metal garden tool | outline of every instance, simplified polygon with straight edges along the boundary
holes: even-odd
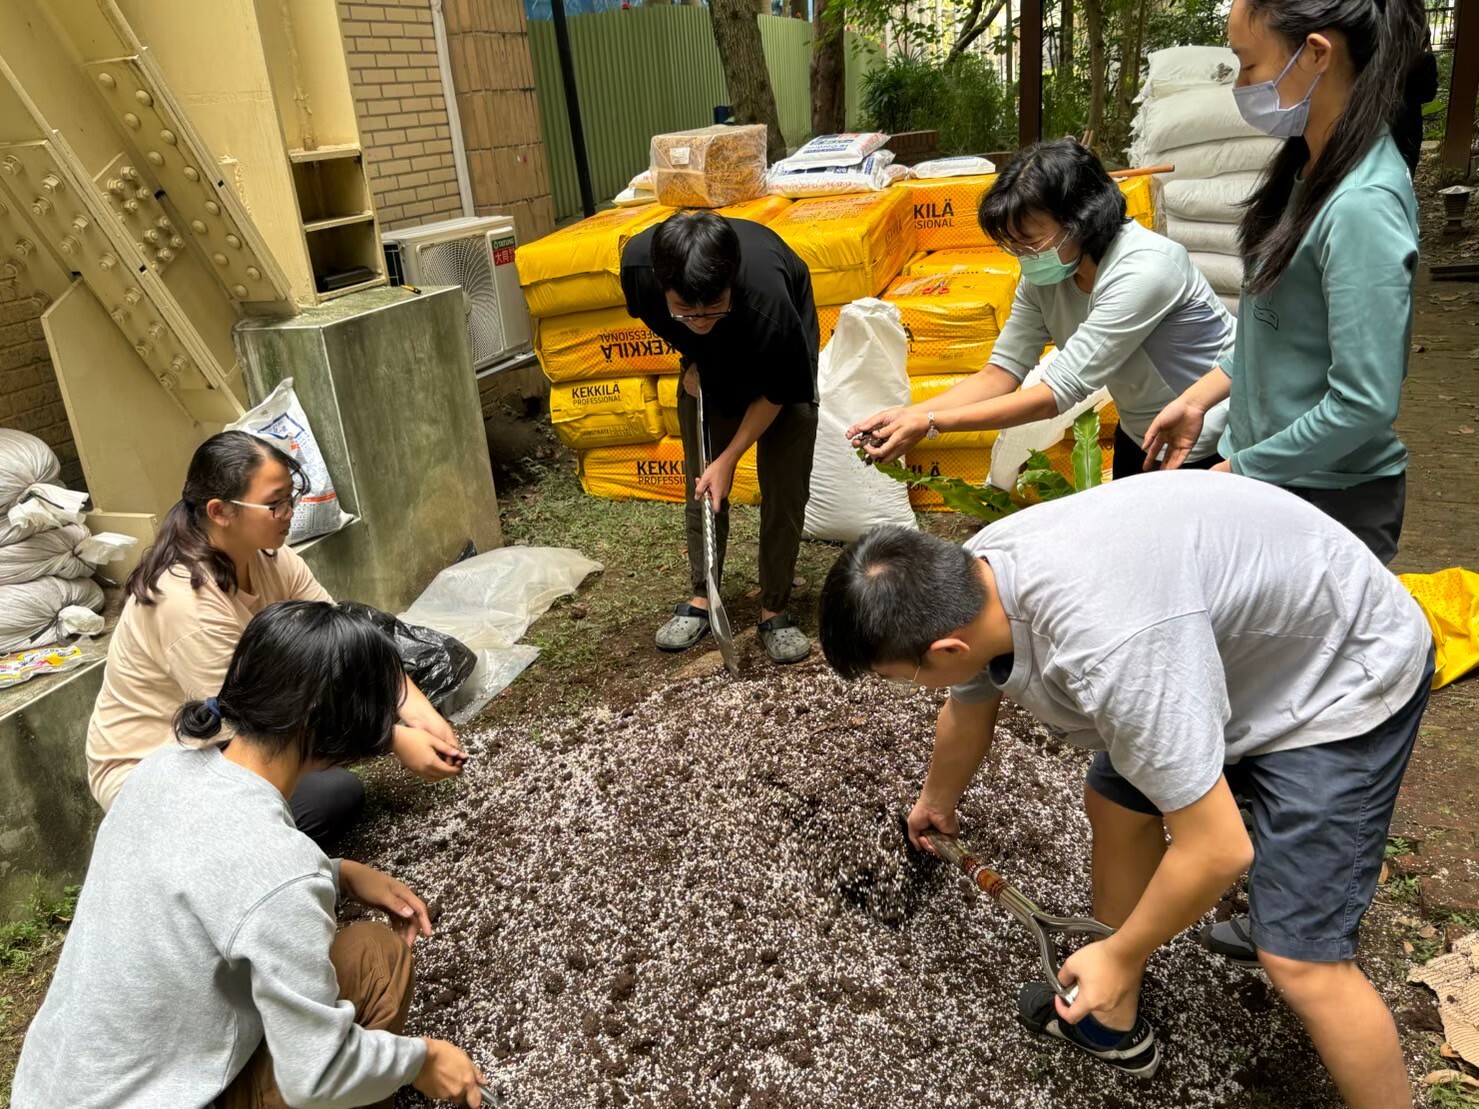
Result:
[[[718,569],[715,511],[710,497],[703,495],[703,525],[704,559],[710,626],[717,642],[725,665],[732,675],[739,676],[740,670],[738,654],[734,644],[732,631],[721,596]],[[698,439],[700,462],[700,474],[707,471],[710,461],[709,429],[704,415],[703,391],[700,386],[697,397]]]
[[[1061,917],[1046,913],[999,874],[982,864],[969,847],[956,839],[942,836],[923,837],[939,857],[960,868],[973,882],[1033,933],[1038,942],[1042,964],[1050,985],[1066,1004],[1072,1004],[1077,994],[1077,986],[1065,987],[1057,975],[1061,965],[1055,941],[1056,936],[1089,936],[1104,937],[1113,934],[1114,928],[1090,917]]]

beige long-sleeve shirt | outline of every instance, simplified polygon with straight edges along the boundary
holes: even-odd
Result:
[[[210,578],[198,589],[191,589],[188,569],[178,566],[160,576],[155,604],[145,605],[128,598],[110,644],[103,681],[89,726],[86,747],[90,790],[106,811],[126,778],[140,759],[172,740],[172,721],[182,703],[218,694],[239,638],[254,615],[270,604],[288,600],[332,600],[300,557],[285,547],[275,552],[257,552],[250,571],[253,592],[224,593]]]

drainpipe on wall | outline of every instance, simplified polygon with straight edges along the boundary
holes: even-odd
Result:
[[[441,79],[451,135],[454,161],[460,197],[464,215],[470,217],[476,214],[471,185],[471,180],[450,60],[443,0],[431,0],[435,41]]]

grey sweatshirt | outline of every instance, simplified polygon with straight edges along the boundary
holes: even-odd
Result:
[[[226,760],[217,747],[190,750],[171,744],[144,759],[131,775],[101,826],[72,926],[45,1001],[27,1035],[12,1091],[12,1109],[200,1109],[211,1104],[242,1068],[265,1036],[282,1094],[291,1107],[325,1109],[367,1105],[387,1097],[418,1074],[426,1055],[423,1041],[357,1027],[351,1003],[341,1000],[329,949],[336,930],[338,867],[295,827],[283,796],[264,779]]]

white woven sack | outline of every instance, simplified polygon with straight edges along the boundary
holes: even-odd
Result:
[[[1152,99],[1145,102],[1136,116],[1132,128],[1135,150],[1166,152],[1207,143],[1245,137],[1258,137],[1262,134],[1246,122],[1239,112],[1230,86],[1215,85],[1198,88],[1162,99]]]
[[[1171,216],[1166,219],[1165,236],[1185,247],[1189,252],[1201,252],[1239,256],[1238,224],[1187,220]]]
[[[42,440],[25,432],[11,429],[0,429],[0,514],[6,513],[33,485],[54,482],[60,472],[60,465],[54,453]]]
[[[1244,272],[1241,257],[1194,251],[1189,253],[1190,260],[1201,271],[1216,293],[1236,296],[1241,289]]]
[[[57,624],[63,610],[80,605],[95,612],[101,611],[105,602],[103,592],[95,582],[87,578],[71,580],[55,577],[46,577],[39,580],[10,585],[0,585],[0,654],[56,642],[63,629]]]
[[[1239,62],[1231,50],[1220,46],[1179,46],[1151,52],[1148,56],[1146,76],[1141,95],[1144,99],[1161,98],[1211,85],[1232,85],[1239,71]]]
[[[1283,145],[1282,140],[1265,137],[1249,137],[1185,147],[1170,151],[1146,151],[1142,159],[1135,160],[1137,165],[1173,164],[1176,169],[1158,175],[1162,181],[1209,178],[1235,173],[1264,171]]]
[[[868,297],[844,306],[831,340],[821,353],[818,375],[820,399],[814,460],[804,526],[806,538],[851,542],[876,524],[917,527],[905,486],[860,461],[844,433],[855,422],[881,410],[910,404],[910,388],[906,368],[908,344],[897,305]]]
[[[1177,180],[1166,182],[1162,189],[1161,206],[1168,219],[1172,217],[1193,221],[1236,223],[1241,220],[1243,212],[1242,204],[1255,190],[1262,175],[1255,173],[1242,173],[1204,179]]]

